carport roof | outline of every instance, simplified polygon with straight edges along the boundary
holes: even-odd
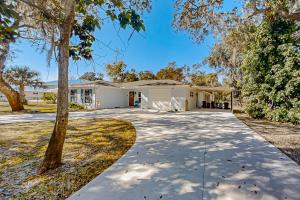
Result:
[[[192,88],[201,90],[201,91],[216,92],[231,92],[232,90],[232,88],[228,87],[217,87],[201,86],[192,86]]]

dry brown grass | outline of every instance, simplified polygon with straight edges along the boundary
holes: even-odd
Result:
[[[249,117],[245,114],[239,113],[234,114],[243,122],[251,128],[256,132],[262,136],[268,141],[279,149],[288,156],[295,161],[300,165],[300,125],[294,125],[286,123],[275,122],[271,122],[266,120],[261,120],[253,119]]]
[[[32,122],[12,124],[5,124],[0,126],[0,198],[27,199],[64,199],[72,193],[80,188],[116,161],[134,144],[136,135],[135,130],[130,122],[112,119],[81,119],[79,120],[71,120],[69,124],[63,153],[64,165],[43,175],[37,175],[37,169],[42,160],[45,151],[50,137],[54,122]]]

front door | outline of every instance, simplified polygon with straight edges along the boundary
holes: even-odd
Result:
[[[129,106],[134,106],[134,91],[130,91],[129,94]]]

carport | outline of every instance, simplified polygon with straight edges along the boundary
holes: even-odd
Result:
[[[233,110],[233,92],[232,88],[228,87],[217,87],[197,86],[193,86],[193,89],[196,89],[198,94],[197,105],[198,108],[209,109],[218,109]]]

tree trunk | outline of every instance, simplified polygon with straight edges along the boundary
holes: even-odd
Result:
[[[25,89],[24,85],[19,85],[19,92],[21,101],[23,105],[27,105],[28,104],[26,98],[25,93]]]
[[[4,70],[5,66],[5,62],[8,54],[9,52],[9,41],[5,39],[4,38],[1,42],[0,55],[0,92],[4,94],[6,97],[11,107],[12,111],[19,111],[24,110],[24,109],[19,93],[12,88],[8,83],[6,83],[3,77]]]
[[[57,105],[57,111],[56,120],[54,128],[48,147],[46,151],[44,160],[39,170],[39,173],[42,173],[48,170],[57,168],[61,165],[62,157],[63,144],[64,144],[68,121],[68,76],[69,54],[69,42],[73,26],[75,13],[74,8],[74,1],[69,1],[71,2],[70,6],[65,18],[64,23],[61,24],[60,29],[60,41],[58,49],[59,49],[58,62],[59,73],[58,74],[58,82]]]

